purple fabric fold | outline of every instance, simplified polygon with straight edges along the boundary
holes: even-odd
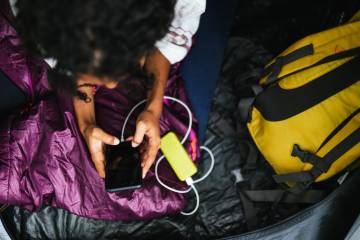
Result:
[[[45,205],[62,208],[80,216],[106,220],[125,220],[148,219],[177,213],[185,206],[186,202],[184,195],[168,191],[159,185],[152,169],[143,181],[143,187],[136,190],[117,193],[106,193],[104,186],[104,181],[98,175],[92,163],[85,143],[78,129],[70,96],[54,92],[50,89],[47,79],[47,72],[49,67],[44,61],[34,59],[26,55],[21,46],[19,38],[15,30],[4,16],[0,14],[0,69],[21,89],[28,95],[29,104],[22,113],[14,113],[7,117],[0,117],[0,203],[19,205],[33,211]],[[120,87],[114,90],[99,88],[95,98],[97,122],[100,127],[111,134],[120,135],[125,118],[132,107],[142,98]],[[161,120],[161,134],[172,131],[182,137],[187,130],[188,120],[187,112],[178,104],[166,102]],[[173,66],[168,83],[166,94],[177,98],[190,105],[189,101],[186,95],[183,81],[179,75],[178,66]],[[164,182],[173,187],[184,188],[184,183],[179,182],[167,162],[163,161],[160,166],[159,174]],[[199,150],[196,137],[197,123],[194,119],[192,133],[186,146],[194,161],[198,156]],[[126,132],[127,137],[133,133],[136,114],[130,119]],[[143,93],[145,97],[145,91],[140,84],[136,89]]]

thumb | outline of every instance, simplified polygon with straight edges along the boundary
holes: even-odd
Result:
[[[132,140],[132,146],[135,147],[139,146],[142,142],[144,138],[144,136],[146,132],[146,126],[144,122],[143,121],[139,121],[137,124],[135,134],[133,139]]]
[[[111,145],[118,145],[120,142],[118,138],[107,133],[101,129],[99,128],[94,128],[92,133],[93,137],[101,141],[106,144]]]

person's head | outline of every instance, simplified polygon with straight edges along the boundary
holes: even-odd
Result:
[[[154,47],[155,43],[166,35],[174,14],[174,0],[73,0],[69,1],[59,0],[18,0],[17,5],[19,12],[17,18],[17,26],[25,46],[32,53],[44,58],[55,58],[58,62],[50,74],[49,80],[54,88],[61,88],[75,92],[76,82],[80,77],[88,77],[94,81],[108,86],[112,86],[123,79],[130,76],[145,77],[144,73],[141,69],[141,61]]]

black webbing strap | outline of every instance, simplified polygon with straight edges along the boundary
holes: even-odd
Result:
[[[280,189],[275,189],[273,190],[250,190],[246,191],[246,195],[251,201],[256,202],[276,202],[278,201],[284,203],[301,203],[310,204],[318,202],[323,199],[326,195],[325,191],[319,190],[309,190],[305,191],[300,194],[293,194],[293,193],[286,190]]]
[[[358,48],[355,48],[339,52],[335,54],[328,56],[325,58],[316,63],[316,65],[318,65],[330,62],[337,60],[342,59],[349,57],[355,56],[359,56],[360,52],[360,47],[356,47]]]
[[[334,136],[350,122],[354,117],[360,113],[360,108],[359,108],[353,112],[337,126],[327,137],[322,143],[317,150],[317,151],[319,150],[331,140]]]
[[[251,110],[256,97],[258,95],[263,91],[263,88],[259,85],[252,85],[251,88],[253,95],[252,97],[240,99],[238,106],[238,108],[240,115],[240,120],[244,123],[251,121]]]
[[[312,44],[309,44],[290,53],[284,56],[280,56],[276,58],[274,63],[267,67],[264,72],[263,76],[265,76],[269,75],[265,83],[268,84],[275,82],[282,69],[283,66],[290,63],[302,58],[306,56],[312,55],[314,53],[314,49]]]
[[[243,168],[243,170],[256,170],[258,166],[257,161],[258,163],[259,152],[257,148],[251,143],[250,142],[246,142],[246,144],[248,148],[247,158],[245,164]]]
[[[255,229],[259,226],[258,223],[258,210],[255,206],[255,203],[265,202],[272,203],[272,208],[276,208],[279,203],[310,204],[314,204],[322,200],[326,197],[326,192],[321,190],[310,190],[304,191],[298,194],[294,194],[288,190],[248,190],[248,185],[244,182],[240,182],[242,183],[237,183],[238,189],[242,204],[248,230],[250,231]]]
[[[246,193],[248,188],[246,183],[244,182],[239,182],[238,184],[237,182],[238,190],[241,200],[242,204],[244,213],[244,217],[245,217],[248,230],[248,231],[255,230],[258,226],[257,214],[258,212],[255,207],[254,204],[254,202],[248,197]]]
[[[304,171],[302,172],[298,172],[283,174],[275,175],[273,176],[274,180],[278,183],[283,183],[291,181],[296,182],[307,182],[312,180],[313,178],[310,172],[311,171]]]
[[[240,119],[242,123],[246,123],[250,121],[251,120],[250,116],[250,112],[254,103],[255,99],[255,97],[249,97],[251,98],[246,98],[240,99],[239,103],[238,104],[238,110],[240,114]]]
[[[301,150],[299,146],[295,144],[293,150],[292,155],[300,158],[303,162],[307,162],[312,164],[313,166],[310,170],[301,172],[289,173],[290,174],[273,175],[274,179],[277,183],[292,182],[297,182],[297,184],[293,187],[289,189],[293,192],[296,193],[303,191],[312,183],[322,174],[327,172],[333,163],[353,147],[360,142],[360,128],[352,133],[340,143],[336,146],[322,158],[319,157],[314,154]]]
[[[342,59],[349,57],[353,57],[358,56],[360,55],[360,47],[356,47],[358,48],[355,48],[347,50],[328,56],[321,60],[315,63],[314,64],[290,73],[281,77],[282,78],[277,78],[280,73],[281,69],[280,70],[274,79],[274,76],[272,79],[268,79],[265,81],[265,85],[270,85],[270,84],[278,81],[289,76],[290,75],[298,73],[298,72],[306,70],[320,65],[323,64]],[[266,71],[265,69],[265,73],[263,75],[264,77],[267,76]],[[270,73],[271,69],[269,69],[268,71],[268,75]],[[272,66],[271,64],[268,68]]]

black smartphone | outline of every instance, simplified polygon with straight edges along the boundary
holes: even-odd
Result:
[[[140,188],[142,184],[142,174],[141,161],[140,156],[139,147],[135,148],[131,146],[131,141],[127,141],[114,146],[110,145],[106,145],[106,164],[105,169],[106,173],[105,180],[105,185],[106,191],[111,192],[115,192]]]

